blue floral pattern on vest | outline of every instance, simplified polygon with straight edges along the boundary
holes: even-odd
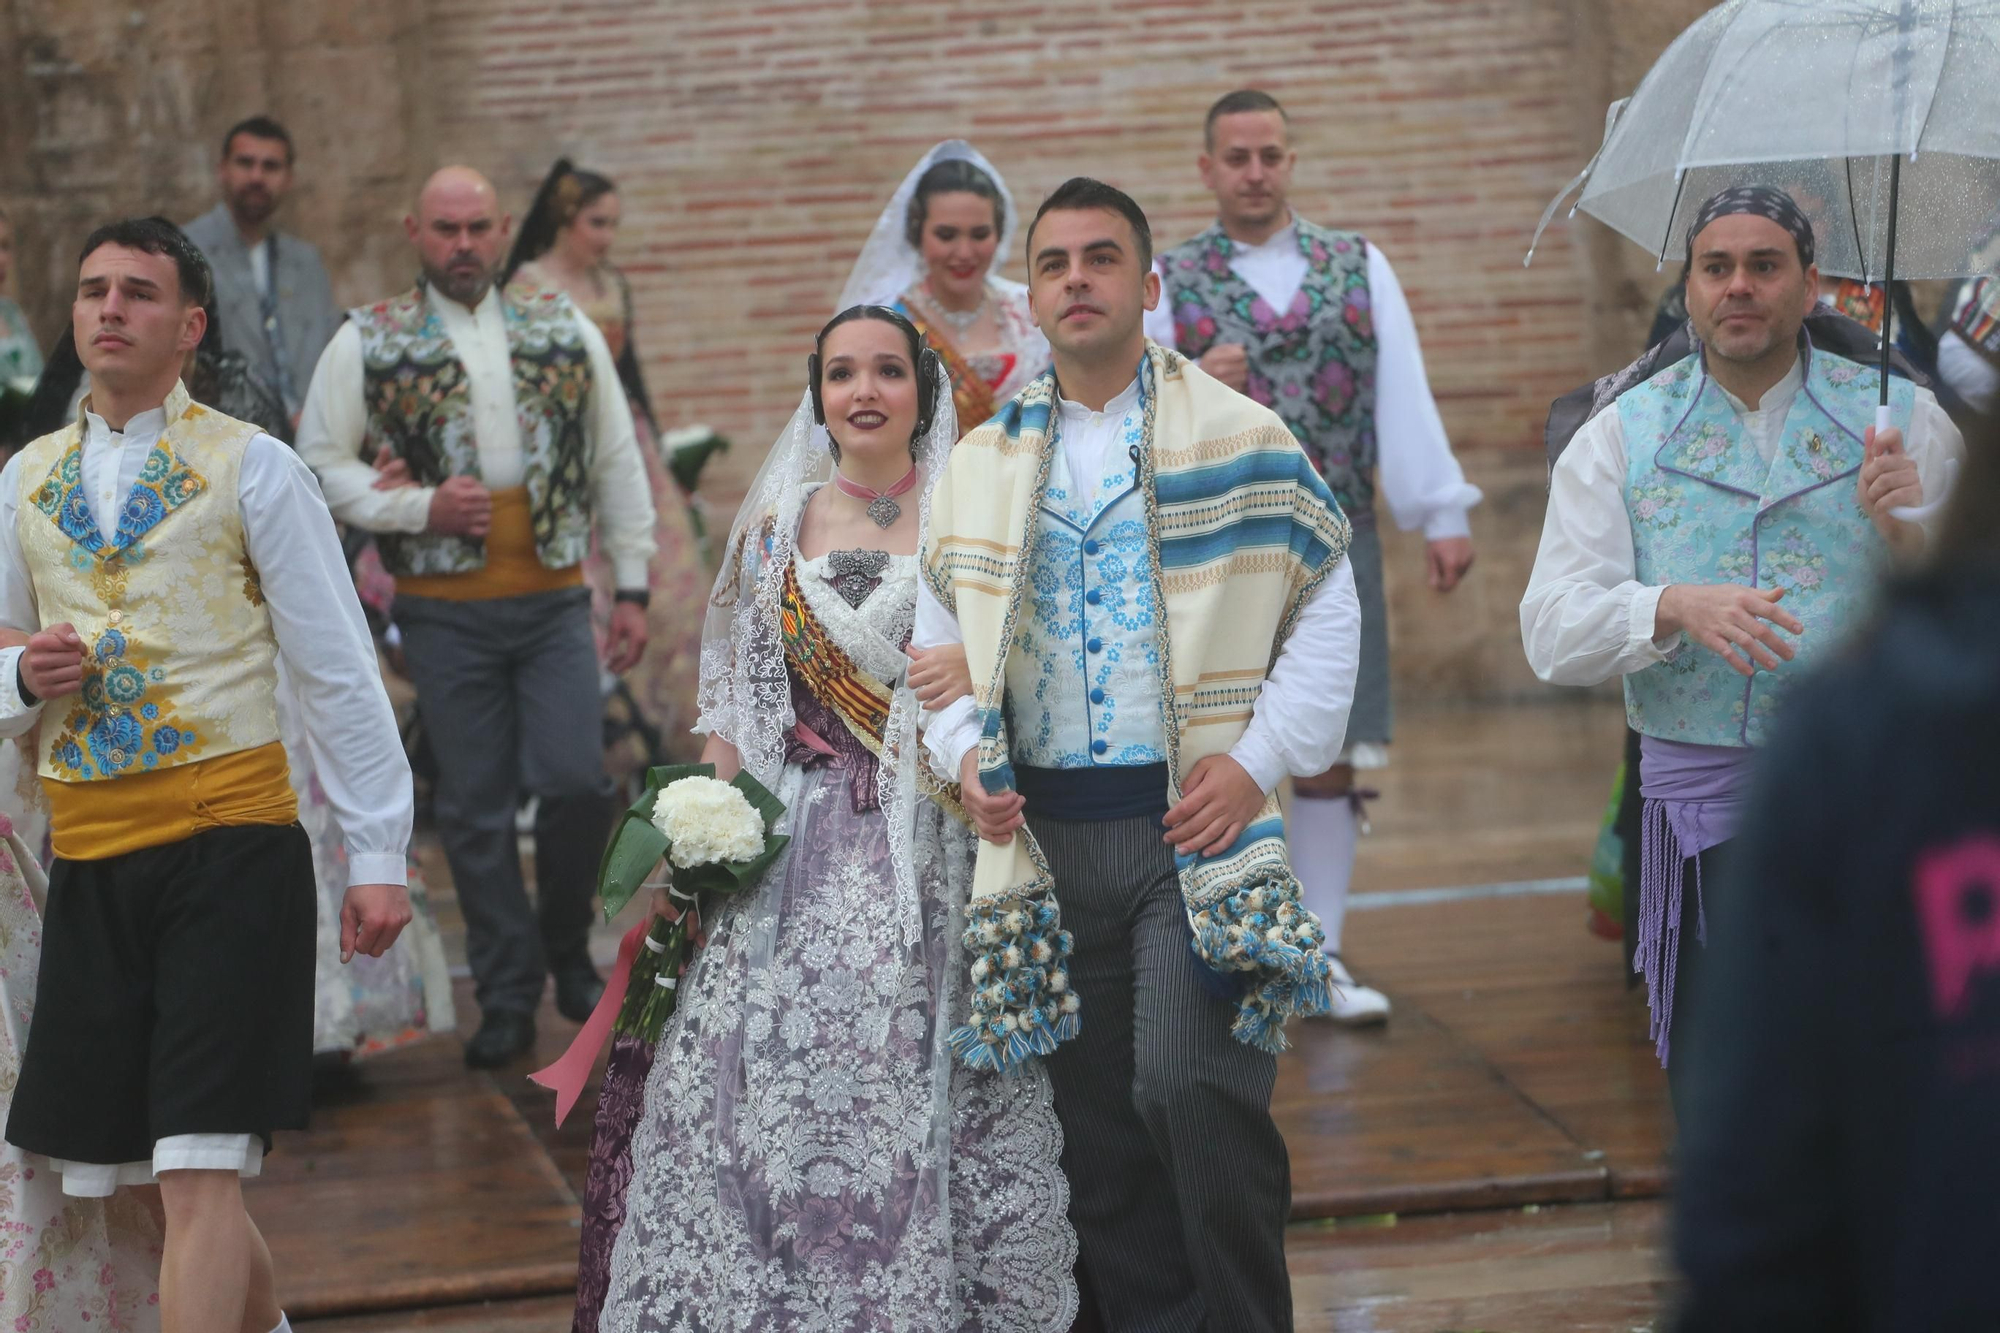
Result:
[[[1726,395],[1706,374],[1698,351],[1617,400],[1628,456],[1626,500],[1633,532],[1637,581],[1649,586],[1734,583],[1785,590],[1782,605],[1807,628],[1797,639],[1778,630],[1796,649],[1795,659],[1746,680],[1713,651],[1688,641],[1665,660],[1625,677],[1628,720],[1642,734],[1675,741],[1720,746],[1760,745],[1787,687],[1846,637],[1866,608],[1886,561],[1886,546],[1859,503],[1856,478],[1864,458],[1864,431],[1873,424],[1877,385],[1875,369],[1814,351],[1806,345],[1806,374],[1780,431],[1773,458],[1766,463]],[[1907,431],[1915,396],[1909,381],[1891,379],[1892,420]]]
[[[1141,765],[1165,761],[1158,678],[1157,609],[1148,567],[1146,517],[1130,451],[1144,442],[1144,385],[1121,422],[1119,444],[1107,451],[1103,475],[1090,495],[1072,495],[1059,451],[1039,514],[1021,618],[1007,668],[1006,694],[1013,761],[1033,767],[1064,768]],[[1050,448],[1060,451],[1060,407],[1050,414]]]

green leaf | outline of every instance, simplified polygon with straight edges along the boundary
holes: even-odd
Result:
[[[740,771],[730,784],[743,793],[751,805],[763,818],[767,836],[773,833],[784,817],[787,809],[778,798],[746,771]]]
[[[657,866],[669,847],[669,840],[651,822],[649,815],[627,810],[609,842],[600,869],[598,889],[606,921],[615,918]]]

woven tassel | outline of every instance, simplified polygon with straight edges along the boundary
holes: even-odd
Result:
[[[968,909],[963,942],[970,952],[970,1020],[951,1031],[947,1044],[967,1067],[1010,1072],[1034,1057],[1050,1054],[1080,1031],[1080,1001],[1068,985],[1067,961],[1074,947],[1071,935],[1060,928],[1060,910],[1052,898],[1007,897],[975,901]]]

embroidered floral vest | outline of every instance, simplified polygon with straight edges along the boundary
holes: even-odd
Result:
[[[1841,642],[1868,605],[1886,556],[1886,547],[1858,502],[1855,480],[1864,458],[1864,432],[1873,422],[1878,383],[1875,370],[1806,347],[1807,373],[1783,424],[1772,461],[1767,466],[1721,389],[1708,380],[1698,351],[1625,394],[1616,402],[1628,452],[1626,496],[1634,540],[1637,580],[1645,585],[1741,583],[1755,588],[1785,588],[1782,606],[1806,626],[1793,660],[1746,680],[1704,646],[1684,642],[1668,659],[1625,677],[1628,720],[1642,734],[1676,741],[1721,746],[1758,746],[1786,687]],[[1915,395],[1908,380],[1891,379],[1890,399],[1894,423],[1907,431]]]
[[[1033,767],[1070,768],[1151,764],[1166,760],[1160,697],[1157,622],[1149,578],[1146,515],[1129,450],[1144,441],[1144,391],[1122,420],[1120,443],[1107,450],[1104,475],[1091,495],[1071,495],[1068,471],[1059,452],[1039,511],[1022,614],[1005,670],[1013,761]],[[1050,415],[1051,433],[1059,429],[1060,408]]]
[[[592,447],[588,423],[594,378],[578,315],[566,295],[529,289],[498,293],[508,338],[536,554],[547,569],[562,569],[579,564],[588,551],[591,521],[587,471]],[[406,460],[416,481],[432,487],[454,475],[480,476],[467,374],[421,286],[394,298],[350,312],[362,338],[368,428],[366,454],[387,447]],[[465,573],[485,566],[484,541],[450,534],[384,534],[377,537],[386,569],[399,576]]]
[[[1249,350],[1248,396],[1274,410],[1295,435],[1352,523],[1364,526],[1372,521],[1377,456],[1374,411],[1377,354],[1367,270],[1367,243],[1359,234],[1331,231],[1295,217],[1299,245],[1309,264],[1302,284],[1286,311],[1275,311],[1233,270],[1233,244],[1219,223],[1165,255],[1165,298],[1173,315],[1178,351],[1195,360],[1217,344],[1241,344]]]
[[[19,540],[43,624],[71,623],[86,646],[81,692],[50,703],[40,723],[40,773],[68,784],[141,774],[228,755],[278,741],[275,674],[276,643],[240,517],[238,478],[243,452],[258,429],[197,404],[178,385],[165,404],[169,427],[151,451],[122,509],[113,541],[104,541],[81,484],[82,422],[28,444],[20,462]]]

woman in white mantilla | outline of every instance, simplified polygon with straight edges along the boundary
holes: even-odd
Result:
[[[999,277],[999,269],[1017,234],[1018,214],[1011,194],[992,164],[962,139],[941,141],[911,169],[882,212],[843,289],[837,310],[864,304],[889,305],[911,319],[946,366],[961,432],[979,425],[1049,365],[1049,346],[1030,313],[1025,285]]]
[[[1077,1307],[1061,1135],[1046,1074],[1034,1066],[1011,1078],[954,1062],[946,1038],[969,1011],[961,939],[975,843],[950,797],[919,771],[918,706],[903,678],[917,595],[919,535],[931,489],[958,434],[945,373],[914,326],[887,307],[848,309],[821,332],[811,364],[812,386],[757,479],[729,536],[704,638],[699,722],[720,775],[747,769],[785,801],[791,848],[754,888],[715,914],[639,1095],[630,1079],[649,1056],[621,1038],[601,1100],[588,1194],[577,1328],[633,1333],[825,1329],[1011,1332],[1068,1329]]]

